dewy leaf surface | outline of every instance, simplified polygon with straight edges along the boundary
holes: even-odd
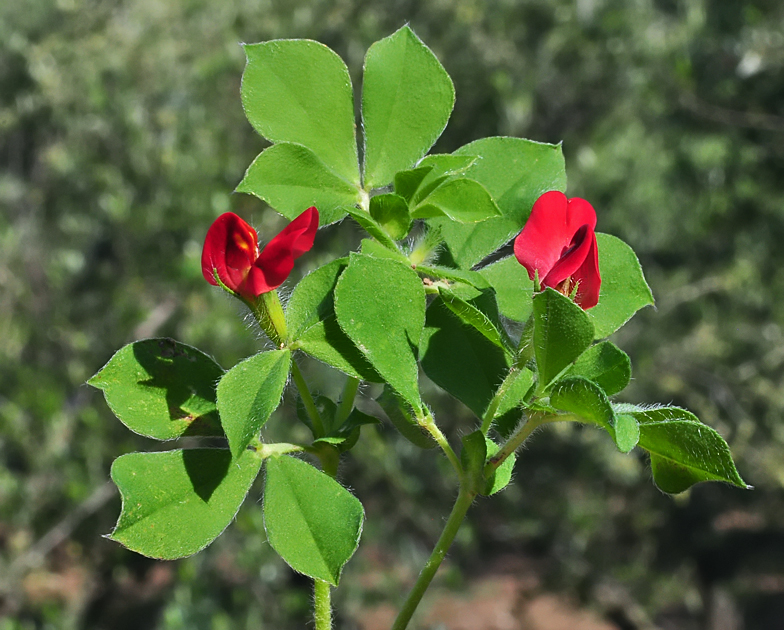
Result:
[[[335,173],[310,149],[300,144],[282,142],[266,149],[251,163],[236,191],[256,195],[288,219],[294,219],[306,209],[312,206],[317,207],[321,226],[327,225],[340,219],[360,201],[359,188]]]
[[[337,587],[342,568],[356,550],[361,535],[364,513],[361,502],[336,481],[305,462],[288,456],[267,459],[264,504],[264,521],[268,539],[274,550],[295,570],[312,578],[326,581]]]
[[[666,407],[645,409],[631,405],[615,405],[616,415],[630,415],[636,419],[640,428],[640,447],[650,452],[652,470],[655,483],[662,491],[673,494],[680,493],[697,483],[705,481],[723,481],[742,488],[749,488],[738,473],[725,440],[712,428],[702,423],[691,412],[675,407]]]
[[[246,451],[238,458],[233,460],[229,451],[220,449],[193,449],[148,453],[133,453],[120,456],[112,465],[111,476],[121,493],[123,502],[121,515],[110,538],[139,553],[150,557],[169,560],[192,555],[210,544],[233,520],[261,466],[261,459],[253,451]]]
[[[241,362],[226,373],[218,385],[217,394],[217,404],[232,454],[236,459],[242,454],[278,406],[289,375],[291,355],[288,349],[263,352]]]
[[[584,311],[567,297],[550,288],[548,288],[533,297],[534,331],[534,348],[539,378],[541,386],[546,387],[571,363],[575,361],[590,345],[594,336],[593,325]]]
[[[413,167],[443,132],[453,108],[455,95],[451,79],[433,53],[419,39],[408,26],[404,26],[393,34],[373,44],[368,51],[365,58],[362,97],[362,114],[365,142],[364,186],[368,190],[390,184],[397,172]]]
[[[335,311],[341,328],[378,372],[416,411],[422,409],[418,385],[418,369],[416,353],[425,320],[425,294],[422,282],[411,268],[392,260],[352,253],[348,267],[339,278],[335,290]]]
[[[641,267],[634,251],[620,239],[607,234],[596,233],[597,240],[600,274],[602,281],[598,305],[587,311],[594,325],[596,338],[601,339],[610,335],[622,326],[641,308],[655,303],[652,294],[645,280]]]
[[[550,190],[566,191],[565,165],[560,145],[545,144],[518,138],[492,137],[478,140],[462,147],[453,154],[463,156],[474,156],[478,158],[462,175],[483,185],[499,207],[502,217],[470,225],[463,225],[444,219],[431,219],[431,224],[441,227],[443,237],[456,263],[462,268],[470,268],[506,243],[522,229],[536,199],[542,194]]]
[[[100,371],[87,382],[103,392],[108,405],[118,418],[131,430],[142,435],[161,440],[169,440],[185,435],[222,435],[222,431],[216,405],[216,383],[225,372],[213,359],[195,348],[166,338],[137,341],[120,349]]]
[[[360,182],[354,116],[353,90],[347,68],[339,56],[323,44],[308,40],[276,40],[258,44],[245,45],[247,64],[242,78],[241,97],[247,118],[257,131],[272,142],[291,142],[301,144],[309,148],[335,173],[357,187]]]

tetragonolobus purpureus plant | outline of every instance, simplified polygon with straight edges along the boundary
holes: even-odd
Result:
[[[365,57],[360,126],[355,125],[353,87],[345,64],[331,49],[311,40],[281,40],[245,46],[247,60],[240,96],[252,127],[272,143],[251,163],[237,190],[260,198],[292,222],[260,250],[256,232],[236,214],[223,214],[207,231],[202,262],[205,279],[244,301],[273,345],[226,371],[198,349],[169,339],[148,339],[125,346],[91,379],[118,418],[135,432],[159,440],[205,435],[225,438],[226,448],[194,448],[122,455],[110,472],[123,497],[122,511],[111,538],[144,555],[166,559],[182,558],[203,549],[229,525],[264,464],[264,522],[269,543],[292,568],[314,579],[316,629],[331,628],[330,592],[358,544],[365,513],[359,501],[335,479],[341,454],[357,445],[363,427],[388,420],[417,447],[439,449],[449,460],[459,492],[443,532],[392,627],[405,629],[475,497],[497,493],[510,482],[517,449],[536,428],[554,422],[578,422],[602,429],[623,453],[638,447],[648,452],[654,481],[663,492],[678,493],[701,481],[721,481],[745,488],[722,437],[679,407],[623,404],[612,400],[631,380],[630,360],[608,337],[653,300],[634,251],[617,237],[595,232],[597,214],[586,200],[565,197],[566,173],[560,145],[507,137],[482,138],[447,154],[427,154],[446,125],[454,103],[453,83],[437,59],[407,26],[371,46]],[[293,289],[284,310],[276,290],[288,277],[297,257],[312,247],[317,229],[348,217],[368,233],[360,247],[307,274]],[[260,434],[291,380],[313,439],[304,443],[267,443]],[[460,437],[443,435],[435,411],[421,398],[419,370],[475,414],[475,426]],[[340,400],[313,395],[297,364],[313,359],[346,375]],[[375,383],[384,418],[372,417],[355,406],[360,381]],[[514,255],[499,257],[497,251],[514,239]],[[363,161],[358,161],[357,127],[363,130]]]

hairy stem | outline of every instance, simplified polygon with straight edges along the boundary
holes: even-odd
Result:
[[[314,617],[316,630],[332,630],[332,614],[330,585],[326,582],[318,579],[314,579]]]
[[[411,590],[394,623],[391,630],[405,630],[425,592],[429,586],[444,558],[456,535],[475,496],[473,492],[469,492],[461,483],[460,491],[444,528],[430,556]]]
[[[483,418],[481,430],[484,435],[487,435],[494,419],[500,403],[506,394],[509,388],[516,378],[520,371],[515,365],[509,372],[504,380],[496,392],[493,398],[489,404]]]
[[[539,412],[533,412],[528,417],[526,421],[520,425],[494,456],[490,458],[484,469],[485,477],[489,477],[498,467],[522,445],[533,432],[537,428],[545,424],[563,421],[573,421],[577,418],[572,414],[555,414]]]
[[[463,475],[463,469],[459,459],[443,434],[436,424],[432,415],[426,408],[424,417],[418,419],[419,424],[427,430],[440,447],[449,460],[460,478],[462,479]]]

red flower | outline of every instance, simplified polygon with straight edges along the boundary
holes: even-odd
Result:
[[[569,199],[560,191],[551,191],[542,195],[535,203],[529,218],[514,244],[514,252],[517,259],[527,270],[530,278],[534,279],[536,271],[542,287],[550,287],[570,296],[576,287],[575,302],[585,310],[598,304],[601,281],[598,265],[598,253],[595,233],[596,215],[592,206],[585,200],[578,198]]]
[[[312,207],[302,213],[269,242],[260,253],[256,231],[235,213],[225,213],[218,217],[208,230],[202,254],[202,270],[205,278],[210,284],[218,286],[215,276],[227,287],[244,298],[251,300],[280,286],[292,271],[295,259],[312,248],[320,217],[316,208]]]

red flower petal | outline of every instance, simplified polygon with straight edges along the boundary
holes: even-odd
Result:
[[[250,271],[246,283],[247,290],[255,296],[271,291],[281,285],[292,271],[294,264],[294,260],[312,248],[318,227],[319,215],[316,207],[311,207],[297,217],[273,239],[268,244],[261,252]]]
[[[577,198],[568,200],[564,194],[558,191],[549,191],[538,198],[533,207],[531,214],[522,231],[515,241],[514,252],[518,260],[527,270],[532,280],[537,269],[540,279],[545,278],[569,247],[578,229],[587,224],[592,232],[596,223],[596,216],[594,210],[587,201]]]
[[[576,271],[573,275],[573,280],[577,282],[578,286],[575,301],[580,307],[586,310],[598,305],[601,283],[598,261],[598,247],[595,233],[591,233],[590,249],[583,263]]]
[[[555,288],[565,280],[574,274],[580,268],[589,252],[594,234],[589,229],[587,225],[582,225],[574,235],[571,242],[566,250],[543,279],[540,277],[542,286]]]
[[[215,278],[216,271],[221,282],[233,291],[238,291],[259,253],[256,231],[242,219],[234,213],[224,213],[215,220],[208,230],[202,254],[202,269],[205,279],[212,285],[217,285]]]
[[[587,201],[579,198],[569,199],[561,192],[551,191],[542,195],[534,204],[531,214],[522,231],[515,240],[514,251],[517,260],[526,268],[531,279],[537,274],[542,285],[567,292],[577,283],[576,303],[586,310],[597,304],[601,281],[598,268],[598,252],[595,234],[596,216],[594,209]],[[561,284],[570,279],[565,285]]]

